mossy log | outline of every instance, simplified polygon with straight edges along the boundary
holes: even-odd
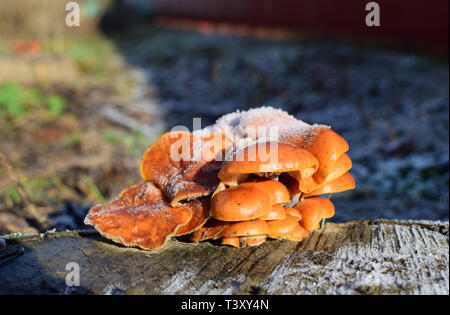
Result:
[[[124,247],[110,242],[93,231],[60,232],[18,237],[6,236],[6,248],[0,252],[0,294],[103,294],[107,293],[126,294],[449,294],[449,256],[448,223],[419,221],[382,221],[357,221],[341,224],[327,223],[323,229],[315,231],[306,239],[299,243],[290,241],[270,240],[260,246],[240,249],[220,245],[214,242],[192,243],[180,239],[169,241],[163,249],[148,251]],[[66,286],[66,278],[70,271],[65,268],[69,262],[77,262],[80,272],[80,286]]]

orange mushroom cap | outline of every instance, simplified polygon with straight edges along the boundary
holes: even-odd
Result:
[[[274,180],[268,180],[264,178],[260,177],[253,177],[246,182],[252,182],[258,183],[258,187],[266,191],[266,193],[270,195],[272,205],[279,204],[290,203],[290,197],[289,192],[285,185],[278,181]]]
[[[319,195],[335,193],[342,192],[348,190],[355,189],[355,180],[349,172],[347,172],[342,175],[334,180],[323,185],[309,193],[303,195],[304,198]]]
[[[302,200],[295,208],[301,213],[302,218],[299,223],[308,231],[313,230],[319,228],[320,221],[325,218],[329,218],[333,216],[335,212],[334,206],[330,200],[322,197],[315,197]]]
[[[287,214],[285,208],[280,204],[274,204],[276,205],[272,205],[272,207],[269,213],[259,218],[259,219],[264,220],[281,220],[285,219]]]
[[[281,142],[289,143],[295,146],[306,150],[312,153],[317,159],[319,163],[318,169],[313,176],[316,182],[320,183],[324,182],[326,178],[331,171],[334,165],[341,155],[349,150],[348,143],[339,135],[328,127],[319,125],[304,130],[304,132],[296,134],[289,133],[280,135]]]
[[[315,155],[319,162],[319,167],[317,171],[314,175],[314,177],[317,182],[322,182],[326,180],[327,175],[331,172],[334,165],[338,160],[341,155],[349,150],[348,143],[339,135],[330,129],[323,129],[312,141],[304,147]]]
[[[228,222],[217,220],[213,218],[210,218],[203,226],[198,229],[194,231],[191,237],[191,240],[196,242],[210,239],[214,239],[219,238],[222,232],[225,228],[226,226],[230,224],[230,222]]]
[[[241,243],[243,239],[246,243],[246,246],[251,246],[249,247],[257,246],[265,242],[267,238],[267,235],[254,235],[256,236],[252,236],[240,237]]]
[[[190,159],[191,153],[190,149],[194,138],[190,132],[183,132],[169,132],[163,135],[144,152],[140,166],[140,170],[141,176],[144,180],[152,182],[156,181],[160,177],[162,176],[167,169],[178,168],[180,167],[181,161],[176,161],[170,157],[171,150],[180,155],[180,159],[184,158],[186,161]],[[189,148],[189,152],[185,151],[185,155],[181,157],[182,151],[182,146]]]
[[[302,239],[308,236],[308,232],[303,226],[299,224],[298,226],[287,235],[283,237],[285,239],[298,242],[304,240]]]
[[[204,149],[201,145],[201,140],[194,138],[192,134],[188,132],[169,132],[160,137],[154,144],[147,149],[143,156],[140,167],[141,177],[145,180],[151,182],[161,190],[169,200],[172,206],[180,206],[182,201],[188,201],[199,197],[208,195],[219,183],[217,175],[223,162],[214,160],[215,153],[219,154],[222,149],[220,145],[213,145],[212,148],[218,152],[211,152],[211,147],[206,146]],[[214,141],[216,138],[206,139]],[[202,159],[205,155],[209,159]]]
[[[268,234],[269,232],[269,227],[266,221],[256,219],[256,220],[243,221],[230,224],[226,226],[226,228],[222,231],[221,236],[224,237],[250,236]]]
[[[300,178],[307,176],[311,176],[317,169],[319,164],[316,158],[309,152],[286,143],[268,142],[263,143],[253,143],[244,148],[239,150],[233,155],[231,160],[225,162],[218,175],[221,181],[226,184],[232,186],[237,185],[242,174],[261,173],[287,172],[295,174]],[[244,176],[244,180],[247,178]]]
[[[197,199],[190,202],[184,204],[183,206],[192,210],[192,216],[190,220],[184,225],[179,228],[173,236],[179,236],[189,234],[197,230],[203,226],[210,217],[210,199],[207,197],[202,197]]]
[[[282,238],[292,233],[299,225],[298,219],[292,216],[288,215],[287,215],[285,219],[281,220],[275,220],[267,221],[268,227],[269,225],[269,230],[268,237],[273,238]]]
[[[238,237],[222,237],[221,242],[224,245],[229,245],[238,248],[240,247],[240,238]]]
[[[219,220],[226,221],[244,221],[258,218],[265,215],[270,211],[272,206],[271,201],[271,196],[267,194],[264,190],[258,187],[258,183],[244,183],[237,186],[231,187],[225,190],[220,191],[213,196],[211,202],[211,216]]]
[[[287,207],[286,209],[285,207],[286,214],[287,214],[296,218],[298,219],[296,220],[300,220],[302,217],[300,213],[297,209],[291,207]]]
[[[202,203],[197,201],[189,203],[188,207],[181,207],[175,208],[171,207],[164,197],[161,191],[151,183],[147,182],[137,185],[135,185],[122,192],[119,200],[115,200],[102,205],[98,205],[92,208],[84,220],[85,224],[91,225],[101,234],[107,238],[126,246],[137,246],[144,249],[154,249],[162,247],[171,236],[175,235],[178,229],[190,221],[193,211],[198,207],[202,207]]]
[[[300,182],[299,187],[301,191],[305,193],[309,193],[318,188],[326,184],[341,176],[351,169],[352,165],[352,162],[350,158],[347,154],[343,153],[336,162],[333,167],[329,170],[330,172],[326,175],[325,179],[322,183],[316,182],[316,178],[314,176],[306,178]]]

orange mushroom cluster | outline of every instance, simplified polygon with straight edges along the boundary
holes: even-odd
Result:
[[[145,249],[161,248],[170,237],[189,234],[192,241],[200,241],[219,238],[222,244],[238,247],[255,246],[262,244],[267,238],[299,241],[308,236],[309,231],[319,228],[321,221],[334,215],[335,209],[331,201],[319,195],[328,195],[355,188],[355,183],[349,171],[353,163],[347,154],[348,144],[343,138],[326,126],[306,124],[283,111],[267,107],[224,115],[214,125],[193,133],[187,132],[170,132],[160,137],[144,154],[140,169],[144,182],[127,189],[120,194],[119,199],[91,208],[84,222],[93,226],[104,236],[126,246],[135,246]]]

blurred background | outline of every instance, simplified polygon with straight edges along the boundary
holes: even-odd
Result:
[[[140,181],[138,169],[141,155],[163,132],[180,123],[192,129],[192,117],[201,117],[203,126],[211,124],[220,116],[228,112],[262,106],[281,108],[307,122],[328,124],[349,142],[357,190],[333,196],[337,211],[332,221],[385,218],[392,219],[449,220],[449,133],[448,0],[437,0],[432,2],[399,0],[379,1],[381,27],[368,27],[365,23],[367,1],[301,0],[297,1],[251,0],[78,0],[81,26],[69,27],[65,24],[67,0],[2,0],[0,15],[0,234],[16,232],[35,232],[53,228],[59,230],[83,228],[82,220],[92,204],[107,202],[125,188]]]

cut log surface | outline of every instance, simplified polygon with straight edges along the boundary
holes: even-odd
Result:
[[[191,294],[449,294],[449,255],[448,222],[408,221],[357,221],[340,224],[327,223],[323,229],[315,231],[302,242],[270,240],[260,246],[240,249],[219,245],[214,242],[192,243],[180,240],[170,240],[164,248],[154,251],[147,251],[119,246],[100,236],[94,231],[57,232],[25,236],[10,235],[5,237],[7,245],[0,255],[7,258],[0,259],[0,294]],[[80,286],[66,286],[66,278],[71,271],[69,262],[79,264]]]

